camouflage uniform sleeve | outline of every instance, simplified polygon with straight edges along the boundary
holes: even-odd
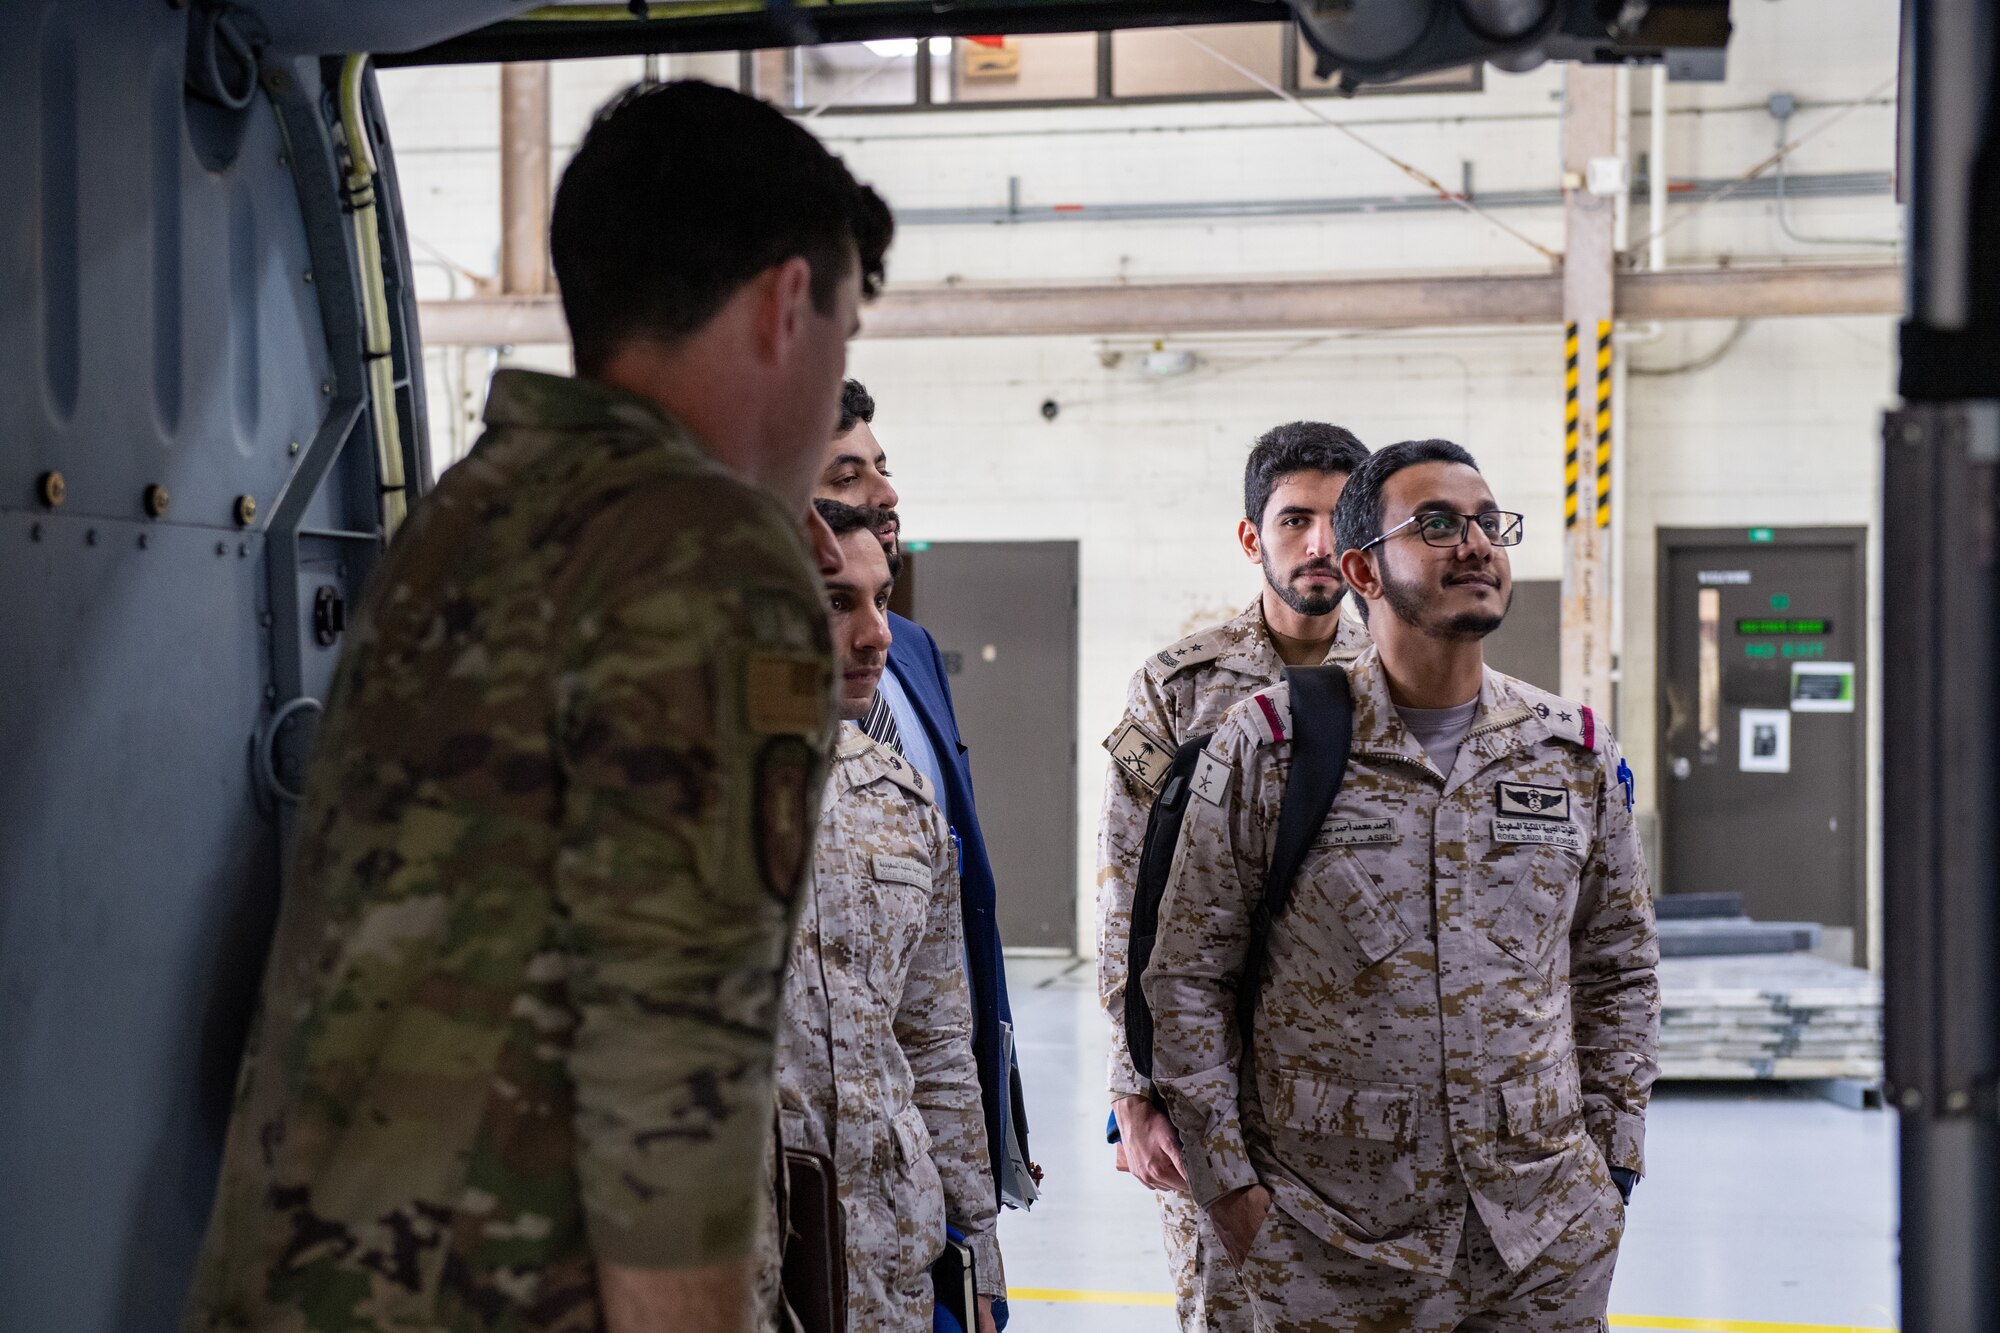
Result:
[[[937,847],[925,933],[912,957],[894,1024],[895,1037],[908,1059],[914,1081],[914,1098],[932,1142],[932,1159],[944,1188],[946,1220],[965,1234],[974,1253],[979,1292],[1003,1296],[1006,1288],[997,1235],[997,1212],[979,1078],[972,1045],[973,1021],[965,959],[956,848],[940,812],[933,807],[928,810]]]
[[[1147,820],[1160,778],[1147,785],[1149,774],[1163,774],[1173,758],[1174,732],[1172,722],[1147,672],[1142,668],[1131,678],[1124,717],[1105,742],[1112,756],[1108,762],[1098,849],[1097,906],[1097,976],[1099,999],[1112,1027],[1107,1070],[1110,1098],[1147,1094],[1150,1084],[1135,1068],[1126,1040],[1124,1015],[1132,909]],[[1165,748],[1157,759],[1143,747]]]
[[[1599,755],[1600,770],[1595,845],[1582,873],[1570,944],[1574,1027],[1588,1127],[1609,1165],[1643,1173],[1644,1116],[1650,1089],[1656,1078],[1660,1001],[1656,972],[1659,950],[1647,868],[1632,817],[1630,775],[1613,741],[1605,737]]]
[[[765,1207],[765,1171],[775,1110],[773,1067],[780,985],[824,775],[832,710],[825,621],[804,556],[770,523],[662,525],[653,513],[655,535],[623,522],[613,574],[578,597],[576,640],[562,683],[563,828],[556,870],[557,934],[577,1026],[568,1066],[575,1099],[576,1171],[594,1253],[601,1259],[650,1270],[697,1267],[749,1257]],[[685,570],[719,571],[696,583]]]
[[[1226,1193],[1259,1182],[1245,1146],[1238,1110],[1241,1055],[1235,996],[1252,934],[1251,916],[1261,891],[1264,833],[1259,824],[1255,773],[1261,757],[1240,705],[1215,733],[1203,762],[1219,763],[1226,776],[1220,805],[1198,795],[1189,800],[1162,906],[1153,956],[1142,980],[1154,1020],[1155,1080],[1181,1138],[1186,1175],[1195,1201],[1204,1208]]]

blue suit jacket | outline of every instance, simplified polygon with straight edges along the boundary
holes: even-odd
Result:
[[[932,636],[918,624],[891,612],[892,643],[887,662],[921,717],[943,772],[944,792],[952,826],[960,839],[962,914],[974,1009],[974,1042],[997,1195],[1007,1140],[1005,1131],[1011,1126],[1026,1155],[1027,1131],[1017,1066],[1002,1069],[1001,1025],[1012,1023],[996,914],[996,887],[976,813],[967,750],[958,731],[943,659]]]

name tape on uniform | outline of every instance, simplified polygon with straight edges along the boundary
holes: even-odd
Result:
[[[1523,817],[1566,822],[1571,818],[1569,789],[1561,786],[1549,786],[1501,781],[1496,784],[1496,806],[1498,815],[1510,817]]]
[[[1148,791],[1156,791],[1170,769],[1173,757],[1173,749],[1129,718],[1115,730],[1105,744],[1113,759],[1123,770]]]
[[[1496,843],[1535,844],[1555,846],[1580,854],[1587,848],[1584,832],[1573,824],[1548,821],[1544,819],[1495,816],[1493,823],[1493,838]]]
[[[1228,788],[1230,773],[1228,766],[1211,754],[1203,751],[1192,775],[1191,785],[1195,793],[1212,804],[1219,806],[1223,804]]]
[[[1347,846],[1395,843],[1398,839],[1391,817],[1370,819],[1328,819],[1322,826],[1314,842],[1314,849]]]
[[[898,882],[921,889],[930,889],[932,881],[930,866],[915,859],[897,855],[878,853],[872,857],[874,876],[880,880]]]

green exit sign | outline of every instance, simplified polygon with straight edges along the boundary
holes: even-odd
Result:
[[[1774,529],[1767,527],[1757,527],[1748,530],[1748,540],[1753,543],[1772,543],[1775,538]]]

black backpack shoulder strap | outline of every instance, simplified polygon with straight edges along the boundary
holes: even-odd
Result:
[[[1292,885],[1343,782],[1351,748],[1353,703],[1345,671],[1340,665],[1287,667],[1293,732],[1290,761],[1275,840],[1261,899],[1252,916],[1252,933],[1237,991],[1242,1056],[1247,1068],[1256,1006],[1261,995],[1269,931],[1288,906]]]
[[[1282,915],[1289,901],[1292,884],[1343,782],[1352,742],[1353,705],[1345,670],[1338,665],[1287,667],[1293,732],[1289,771],[1263,897],[1264,926]]]

